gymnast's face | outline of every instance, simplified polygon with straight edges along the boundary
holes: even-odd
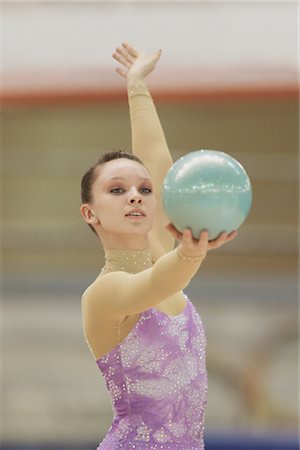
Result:
[[[93,201],[91,206],[96,220],[95,227],[97,231],[97,225],[100,236],[106,233],[121,235],[137,234],[144,235],[148,233],[152,227],[153,223],[156,204],[156,199],[153,191],[153,187],[149,173],[143,165],[135,161],[124,158],[120,158],[108,162],[102,165],[97,167],[97,176],[92,187],[92,195]]]

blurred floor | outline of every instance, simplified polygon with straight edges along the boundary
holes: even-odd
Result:
[[[288,435],[284,436],[273,434],[267,435],[263,435],[254,437],[245,435],[207,435],[205,442],[205,450],[299,450],[299,441],[296,435]],[[65,445],[61,444],[47,445],[40,444],[36,445],[3,445],[1,450],[95,450],[95,445],[92,443],[81,444],[79,445],[75,443],[73,444]]]

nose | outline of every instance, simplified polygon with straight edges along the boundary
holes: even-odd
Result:
[[[140,193],[136,189],[132,189],[128,198],[130,204],[141,204],[142,202],[142,197]]]

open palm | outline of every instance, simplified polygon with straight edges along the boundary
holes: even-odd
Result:
[[[130,76],[138,78],[145,78],[154,70],[155,66],[161,55],[161,49],[153,53],[147,54],[143,52],[136,49],[129,44],[124,42],[121,47],[117,47],[115,52],[112,55],[114,59],[120,63],[124,67],[120,68],[118,67],[116,70],[122,77],[127,78]]]

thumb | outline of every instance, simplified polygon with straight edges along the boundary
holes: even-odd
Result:
[[[175,228],[173,224],[170,223],[166,225],[166,229],[171,233],[176,240],[180,240],[182,237],[182,233]]]
[[[154,54],[154,55],[157,61],[159,59],[162,53],[162,49],[157,50]]]

